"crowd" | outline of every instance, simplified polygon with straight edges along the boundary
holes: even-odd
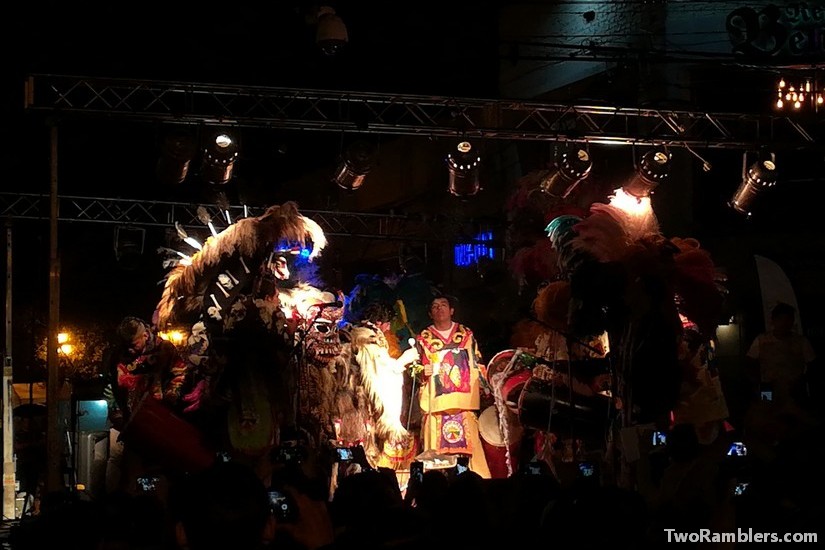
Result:
[[[20,524],[12,533],[12,548],[21,549],[61,546],[79,549],[199,549],[442,548],[524,547],[536,541],[573,548],[603,548],[607,543],[622,548],[657,548],[666,542],[666,530],[730,532],[754,527],[763,532],[817,532],[825,514],[820,492],[825,483],[820,465],[825,457],[821,428],[813,428],[777,442],[771,459],[728,453],[737,447],[736,434],[730,434],[711,445],[700,445],[691,426],[677,425],[666,435],[667,445],[646,454],[649,479],[632,490],[582,476],[570,484],[560,484],[550,472],[525,468],[507,479],[483,479],[473,471],[429,470],[418,480],[413,477],[403,494],[392,470],[365,468],[342,479],[330,500],[307,468],[294,464],[287,467],[267,486],[253,469],[239,461],[217,462],[205,471],[167,481],[136,495],[116,491],[99,500],[88,501],[65,495],[44,499],[39,515]]]
[[[741,427],[722,421],[712,437],[692,424],[676,422],[666,430],[642,425],[622,432],[616,455],[622,463],[613,470],[588,463],[578,456],[562,457],[551,470],[525,447],[518,470],[508,478],[489,479],[489,472],[471,460],[446,469],[429,469],[400,483],[396,470],[372,466],[357,455],[338,459],[345,464],[331,494],[327,466],[306,453],[273,453],[263,476],[260,463],[227,456],[196,472],[138,478],[137,491],[117,486],[102,498],[90,500],[73,491],[43,497],[38,515],[25,519],[11,532],[13,549],[65,546],[72,548],[165,550],[375,548],[471,548],[518,547],[536,543],[586,549],[604,548],[607,544],[629,549],[658,548],[668,542],[668,531],[728,533],[751,529],[771,533],[817,533],[825,518],[823,499],[825,448],[815,373],[816,358],[807,340],[793,331],[794,310],[782,304],[774,310],[772,328],[755,339],[748,352],[751,378],[742,387],[751,396]],[[442,298],[433,302],[433,323],[425,337],[458,344],[463,354],[445,357],[440,346],[425,348],[423,374],[433,376],[432,362],[451,357],[446,380],[433,378],[430,397],[473,392],[475,349],[468,330],[452,321],[452,306]],[[741,548],[743,543],[688,543],[686,547]],[[463,437],[478,439],[474,424],[467,420]],[[462,403],[461,411],[478,409],[476,396]],[[426,415],[442,414],[432,406],[423,409]],[[463,338],[453,338],[460,329],[468,332]]]

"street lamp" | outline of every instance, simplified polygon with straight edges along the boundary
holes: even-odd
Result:
[[[69,359],[75,349],[74,345],[70,343],[71,338],[69,333],[65,332],[59,332],[58,335],[58,351]]]

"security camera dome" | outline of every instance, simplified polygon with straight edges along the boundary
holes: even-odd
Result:
[[[346,26],[341,18],[335,14],[334,8],[324,6],[319,8],[318,15],[316,35],[316,43],[323,53],[327,55],[335,55],[348,43],[348,34]]]

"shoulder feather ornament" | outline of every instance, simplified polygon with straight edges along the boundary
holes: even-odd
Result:
[[[157,307],[158,326],[165,326],[179,316],[198,312],[202,306],[204,294],[221,267],[231,259],[237,259],[245,270],[257,269],[259,262],[281,241],[299,243],[304,246],[311,241],[313,246],[309,260],[318,256],[327,243],[323,230],[316,222],[300,214],[294,202],[287,202],[282,205],[271,205],[261,216],[239,220],[215,236],[209,238],[191,258],[187,265],[180,264],[171,270],[167,276],[162,295]]]

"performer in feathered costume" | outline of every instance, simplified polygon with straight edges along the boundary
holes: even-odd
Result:
[[[192,240],[179,228],[182,238],[199,249],[190,257],[185,256],[167,276],[162,296],[156,310],[156,323],[158,327],[181,326],[191,327],[186,356],[195,374],[195,390],[185,397],[191,420],[208,429],[218,418],[226,429],[224,434],[214,434],[216,439],[229,438],[219,443],[246,454],[261,455],[275,443],[280,425],[292,423],[296,416],[293,398],[297,389],[296,372],[288,367],[294,347],[294,327],[281,307],[279,292],[285,273],[282,255],[275,255],[279,243],[295,243],[311,247],[310,260],[318,256],[326,244],[326,238],[317,223],[299,213],[294,202],[269,207],[261,216],[239,220],[220,233],[215,232],[202,246]],[[306,314],[313,315],[311,308]]]
[[[700,249],[695,241],[665,238],[660,232],[648,198],[632,197],[619,188],[608,204],[593,204],[587,217],[559,216],[548,225],[547,233],[559,255],[560,267],[571,286],[571,331],[581,338],[608,331],[615,366],[620,379],[617,389],[634,423],[661,420],[676,405],[681,381],[678,352],[683,332],[680,312],[697,325],[700,333],[706,337],[713,334],[721,312],[722,294],[716,282],[715,270],[708,254]]]
[[[179,263],[167,276],[162,296],[157,308],[157,321],[159,326],[165,326],[171,323],[200,318],[203,314],[222,325],[229,308],[238,296],[267,292],[261,286],[263,280],[271,277],[277,266],[270,264],[276,244],[284,241],[299,243],[303,245],[312,244],[312,250],[309,255],[310,260],[318,256],[326,245],[326,238],[320,226],[312,220],[299,214],[295,203],[288,202],[281,206],[277,205],[271,206],[259,217],[242,219],[231,225],[218,235],[209,238],[190,259]]]

